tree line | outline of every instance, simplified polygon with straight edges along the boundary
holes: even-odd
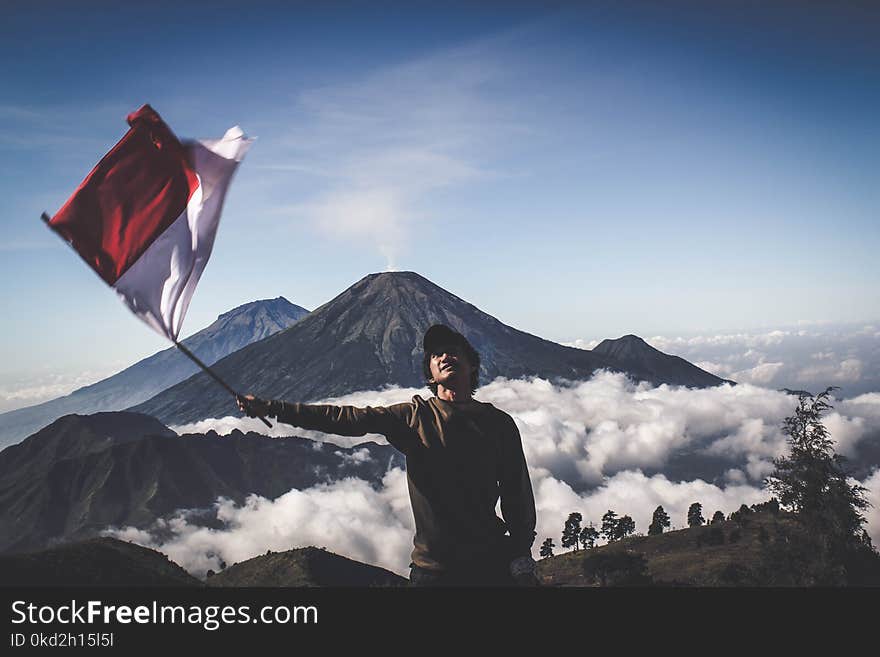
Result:
[[[583,517],[579,512],[571,512],[565,522],[561,537],[561,547],[576,550],[593,548],[600,537],[611,543],[636,533],[636,522],[628,515],[619,516],[615,511],[609,509],[602,517],[599,530],[590,522],[588,526],[582,527]],[[648,535],[658,535],[671,526],[670,518],[661,504],[654,511],[651,524],[648,529]],[[689,508],[687,515],[687,526],[692,527],[706,524],[702,514],[702,505],[695,501]],[[553,550],[556,546],[551,538],[547,537],[541,546],[540,555],[544,557],[553,556]],[[719,510],[713,515],[711,525],[725,521],[725,515]],[[729,519],[734,519],[733,513]]]

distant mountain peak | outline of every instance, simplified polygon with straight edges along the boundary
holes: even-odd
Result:
[[[605,339],[591,351],[616,359],[629,360],[655,354],[663,354],[661,352],[650,345],[642,338],[633,334],[628,334],[616,339]]]
[[[393,272],[379,272],[367,275],[348,289],[352,291],[367,292],[411,292],[416,290],[429,291],[433,293],[438,293],[455,297],[450,293],[423,276],[413,271],[395,271]]]
[[[368,280],[372,279],[383,280],[395,280],[410,279],[423,281],[432,285],[436,285],[428,279],[414,271],[405,270],[403,271],[388,271],[376,272],[366,275],[362,280]]]
[[[652,346],[639,336],[632,334],[628,334],[616,339],[605,339],[591,351],[611,360],[628,371],[638,371],[648,380],[678,379],[685,380],[697,370],[703,374],[707,374],[689,362],[677,356],[667,354]],[[734,382],[714,377],[720,383],[734,383]]]
[[[606,340],[602,342],[607,342],[625,344],[643,346],[653,349],[643,338],[634,334],[627,334],[615,340]]]
[[[245,313],[263,308],[267,308],[297,312],[298,310],[307,313],[307,310],[289,302],[284,296],[280,296],[273,299],[263,299],[245,303],[218,315],[217,320],[218,321]]]

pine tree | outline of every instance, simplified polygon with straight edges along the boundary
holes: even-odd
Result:
[[[629,515],[624,515],[618,519],[615,533],[617,539],[623,538],[635,532],[636,526],[634,521]]]
[[[580,535],[580,539],[584,549],[591,549],[595,546],[595,542],[599,537],[600,535],[591,522],[588,527],[583,528]]]
[[[829,402],[833,386],[816,395],[801,393],[793,415],[785,418],[782,430],[788,437],[789,454],[773,460],[775,471],[765,481],[769,489],[777,495],[779,507],[794,512],[818,543],[821,558],[827,566],[825,573],[826,581],[834,583],[846,578],[844,562],[856,553],[875,553],[862,527],[866,520],[862,512],[870,506],[865,496],[867,489],[857,484],[849,484],[844,457],[834,453],[833,442],[827,429],[822,422],[822,415],[833,407]]]
[[[542,558],[551,557],[553,556],[553,549],[555,546],[552,539],[548,537],[542,544],[540,550],[540,555]]]
[[[658,506],[654,511],[651,523],[648,530],[648,535],[658,535],[663,533],[663,529],[670,526],[670,519],[668,515],[665,511],[662,506]]]
[[[703,525],[705,521],[702,515],[702,507],[700,503],[696,502],[689,507],[687,518],[688,527],[694,527]]]
[[[713,516],[710,524],[715,525],[725,521],[725,517],[722,511],[717,510]]]
[[[602,517],[601,534],[609,543],[617,539],[617,525],[619,521],[616,513],[612,510],[609,510]]]
[[[579,542],[581,529],[580,524],[582,520],[582,515],[577,512],[573,512],[569,516],[565,523],[561,543],[563,548],[570,547],[574,547],[575,551],[579,549]]]

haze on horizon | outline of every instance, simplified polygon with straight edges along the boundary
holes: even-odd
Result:
[[[204,7],[161,2],[148,7],[34,2],[6,8],[0,42],[0,203],[2,290],[0,397],[28,388],[66,391],[109,375],[168,345],[129,313],[79,259],[37,220],[41,211],[55,212],[102,155],[123,135],[125,114],[149,101],[180,136],[217,137],[236,122],[258,140],[233,182],[213,256],[189,310],[183,334],[192,334],[235,305],[280,295],[313,310],[371,271],[412,269],[512,326],[561,343],[590,342],[635,332],[665,351],[725,368],[724,377],[746,371],[751,382],[770,386],[789,367],[829,376],[829,384],[870,370],[880,324],[878,199],[880,79],[879,9],[858,3],[786,3],[771,7],[738,1],[709,9],[699,3],[603,2],[547,9],[538,3],[357,6],[255,3],[244,16],[230,3]],[[816,340],[792,363],[747,344],[775,331],[824,333],[838,336]],[[688,340],[739,334],[736,353],[694,352]]]

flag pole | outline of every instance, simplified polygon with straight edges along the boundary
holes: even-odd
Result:
[[[237,398],[241,396],[212,370],[199,359],[187,348],[180,342],[173,340],[173,342],[178,349],[187,356],[223,387],[231,394]],[[259,416],[259,418],[267,427],[272,428],[272,425],[265,417]]]
[[[218,383],[237,399],[240,395],[224,381],[213,371],[199,359],[187,348],[181,343],[173,339],[172,341],[178,349],[192,360],[203,370],[213,378]],[[52,218],[44,211],[40,217],[43,222],[51,228],[50,222]],[[272,428],[272,424],[264,417],[258,417],[267,427]]]

